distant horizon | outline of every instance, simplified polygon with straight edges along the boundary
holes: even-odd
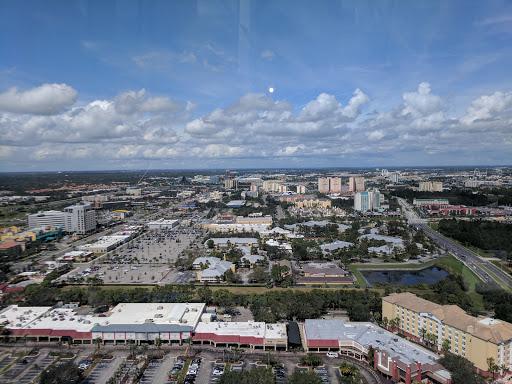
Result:
[[[32,171],[0,171],[0,174],[19,174],[42,173],[62,173],[66,172],[73,173],[80,173],[123,172],[158,172],[203,171],[207,171],[211,172],[215,171],[224,172],[227,170],[234,171],[255,171],[259,170],[263,171],[270,170],[315,170],[319,171],[328,170],[346,170],[357,169],[361,170],[404,169],[477,169],[481,170],[488,168],[512,168],[512,165],[473,165],[443,166],[421,166],[417,165],[397,166],[391,166],[376,166],[354,167],[349,166],[343,167],[277,167],[233,168],[183,168],[179,169],[163,168],[146,169],[138,168],[129,169],[77,170],[58,170],[40,171],[36,170]]]

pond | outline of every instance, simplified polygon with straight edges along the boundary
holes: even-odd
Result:
[[[369,271],[359,270],[369,284],[373,284],[379,282],[384,283],[388,283],[391,285],[406,285],[422,283],[425,284],[433,284],[446,278],[449,274],[444,270],[435,266],[433,266],[417,271],[401,270]]]

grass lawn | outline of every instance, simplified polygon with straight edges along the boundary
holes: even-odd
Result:
[[[370,284],[368,284],[362,275],[358,270],[358,266],[357,266],[353,264],[349,266],[349,269],[356,278],[357,279],[354,283],[354,286],[362,288],[363,288]]]
[[[428,226],[435,231],[438,231],[439,224],[438,223],[430,222],[429,221]]]

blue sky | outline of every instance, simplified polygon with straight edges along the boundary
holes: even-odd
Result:
[[[0,0],[0,156],[1,171],[122,169],[137,168],[309,167],[512,164],[512,2],[503,1],[247,1],[156,1],[128,0],[108,1],[42,1]]]

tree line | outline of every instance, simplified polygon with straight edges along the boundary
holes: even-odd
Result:
[[[512,225],[505,223],[475,220],[468,221],[453,219],[444,219],[439,222],[439,231],[444,235],[455,239],[462,243],[471,245],[484,250],[497,250],[504,251],[508,253],[512,253]]]

